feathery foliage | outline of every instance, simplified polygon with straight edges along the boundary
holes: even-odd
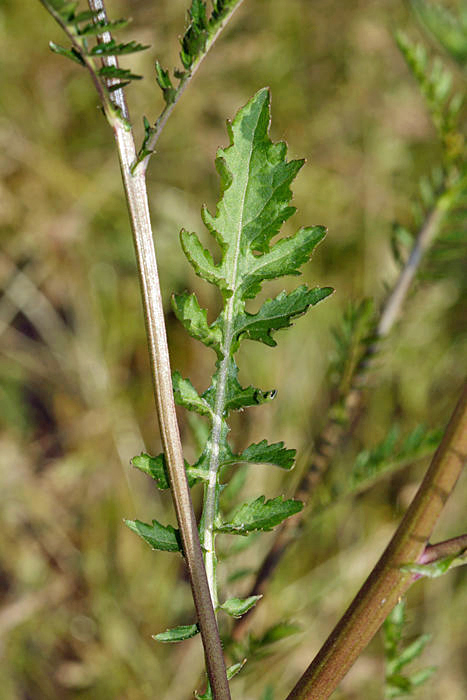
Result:
[[[51,41],[49,45],[52,51],[77,63],[89,71],[102,102],[105,114],[110,123],[116,118],[123,120],[120,108],[111,100],[111,93],[118,89],[128,86],[132,81],[141,79],[141,76],[118,66],[116,61],[117,57],[138,52],[150,48],[134,41],[118,44],[113,38],[103,42],[97,40],[98,35],[117,31],[126,27],[130,23],[128,19],[108,20],[99,13],[90,10],[78,11],[79,2],[69,2],[65,0],[40,0],[64,31],[71,43],[69,49]]]
[[[146,117],[143,118],[144,132],[144,138],[136,160],[135,167],[153,154],[154,145],[166,117],[175,104],[203,58],[230,17],[243,0],[212,0],[212,8],[209,13],[206,0],[191,0],[191,5],[187,14],[188,23],[184,33],[180,40],[181,48],[179,56],[183,68],[174,69],[172,78],[169,70],[164,68],[157,59],[155,63],[156,81],[162,92],[165,106],[153,126]]]
[[[430,65],[428,53],[424,45],[419,43],[415,44],[402,32],[398,32],[396,37],[398,45],[413,74],[426,101],[432,119],[442,143],[446,164],[450,164],[461,160],[464,154],[464,140],[459,133],[458,124],[463,101],[463,93],[453,93],[452,88],[453,79],[451,73],[444,65],[440,57],[435,57]]]
[[[393,698],[413,695],[414,691],[428,680],[437,669],[433,667],[428,667],[406,676],[402,669],[419,657],[430,638],[430,635],[421,635],[407,646],[403,645],[403,633],[406,622],[406,605],[405,600],[401,600],[394,608],[384,623],[383,627],[384,647],[386,663],[385,692],[385,698]]]
[[[291,326],[293,320],[330,295],[333,289],[301,285],[291,292],[283,292],[263,302],[258,311],[252,313],[245,306],[258,295],[264,282],[286,275],[297,275],[325,234],[323,226],[304,227],[292,236],[271,243],[282,225],[296,210],[290,204],[290,184],[304,161],[287,161],[285,143],[271,143],[268,134],[270,118],[268,89],[262,89],[257,93],[228,126],[231,145],[218,151],[216,166],[221,178],[221,197],[214,216],[203,207],[202,220],[221,249],[221,260],[215,264],[212,253],[204,248],[196,234],[181,230],[181,242],[185,254],[198,276],[218,287],[223,299],[223,308],[217,319],[208,324],[206,309],[201,308],[195,294],[183,293],[173,297],[173,311],[189,333],[216,353],[217,363],[210,387],[201,394],[176,371],[173,376],[174,393],[178,404],[208,419],[210,428],[196,464],[185,466],[191,483],[204,482],[204,501],[200,532],[211,593],[216,609],[238,618],[254,606],[261,596],[252,596],[244,600],[233,598],[219,604],[217,591],[215,537],[218,532],[245,536],[252,532],[269,530],[303,508],[301,502],[280,497],[268,500],[261,496],[239,506],[229,515],[224,515],[221,505],[222,477],[226,467],[235,464],[269,464],[285,469],[292,467],[296,451],[286,449],[283,443],[269,444],[264,440],[247,448],[240,454],[235,454],[228,440],[230,412],[270,401],[276,393],[239,385],[235,355],[243,339],[249,339],[271,346],[276,346],[275,331]],[[171,549],[176,541],[174,533],[155,521],[151,526],[134,521],[127,524],[154,548]],[[133,459],[133,465],[151,475],[159,488],[167,488],[168,482],[163,455],[155,458],[143,455]]]
[[[395,470],[433,453],[440,443],[443,433],[443,429],[428,430],[422,425],[418,426],[402,440],[400,440],[400,427],[396,423],[389,430],[384,440],[371,449],[365,449],[358,454],[350,475],[351,489],[356,490],[366,486],[383,474]]]
[[[447,53],[461,66],[465,68],[467,61],[467,4],[464,0],[459,7],[459,16],[456,16],[453,11],[440,4],[423,0],[411,0],[412,6],[421,22],[430,35],[434,37]]]

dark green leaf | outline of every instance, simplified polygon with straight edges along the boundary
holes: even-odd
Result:
[[[208,325],[206,310],[201,308],[195,294],[184,294],[173,295],[172,300],[172,306],[175,314],[190,335],[203,343],[207,346],[213,348],[219,356],[221,354],[220,345],[222,341],[222,334],[220,329]]]
[[[155,457],[143,453],[131,459],[132,465],[150,476],[156,481],[157,486],[161,491],[170,488],[169,474],[164,454],[162,453]],[[195,474],[192,469],[185,460],[185,468],[187,475],[188,483],[190,488],[200,479],[199,475]]]
[[[157,457],[153,457],[147,454],[143,453],[132,458],[131,462],[133,466],[151,476],[156,482],[159,489],[164,490],[170,488],[170,485],[167,468],[164,455],[160,453]]]
[[[141,79],[141,76],[131,73],[131,71],[127,69],[118,68],[114,66],[108,65],[110,66],[102,66],[98,71],[99,76],[108,79],[130,80]]]
[[[231,616],[236,618],[240,618],[243,615],[249,610],[256,605],[256,604],[262,597],[262,595],[254,595],[256,596],[251,596],[244,599],[234,598],[229,599],[219,606],[223,610]]]
[[[286,469],[291,469],[294,465],[296,450],[290,449],[286,449],[283,442],[268,444],[265,439],[259,443],[251,445],[238,455],[232,455],[232,458],[222,463],[222,465],[240,463],[245,462],[253,464],[269,464]]]
[[[135,532],[155,550],[168,551],[173,552],[178,551],[182,551],[179,532],[170,525],[166,526],[160,524],[157,520],[153,520],[151,526],[138,520],[125,520],[126,525]]]
[[[133,41],[126,43],[122,43],[118,44],[113,38],[111,41],[95,45],[90,51],[90,55],[101,56],[118,56],[130,54],[148,49],[149,45],[143,45]]]
[[[67,49],[51,41],[50,40],[49,46],[52,51],[57,54],[68,58],[84,67],[85,63],[82,57],[77,50],[73,48]]]
[[[86,25],[78,30],[79,36],[92,36],[101,34],[108,32],[117,31],[127,26],[130,20],[124,19],[120,19],[113,21],[108,21],[103,20]]]
[[[212,411],[207,401],[203,398],[199,396],[196,390],[191,383],[189,379],[183,379],[180,374],[181,373],[174,371],[172,378],[173,388],[175,400],[177,404],[202,415],[211,417]]]
[[[280,497],[266,501],[264,496],[261,496],[254,501],[244,504],[238,508],[230,521],[223,524],[216,529],[220,532],[245,535],[254,530],[261,530],[266,531],[271,529],[288,517],[302,510],[303,506],[302,502],[290,499],[284,500]]]
[[[304,314],[310,305],[315,305],[333,293],[333,288],[317,288],[309,289],[302,285],[289,294],[282,292],[274,299],[267,300],[256,314],[251,314],[246,311],[237,315],[235,322],[234,331],[237,338],[241,336],[253,340],[260,341],[271,347],[277,344],[270,333],[275,330],[290,327],[292,319]]]

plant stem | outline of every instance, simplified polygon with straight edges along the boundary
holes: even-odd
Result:
[[[205,490],[205,495],[202,519],[202,540],[205,553],[206,568],[214,606],[218,606],[215,573],[216,564],[214,523],[218,512],[219,490],[218,476],[219,464],[219,449],[225,405],[227,379],[229,365],[231,361],[231,351],[234,329],[234,312],[238,287],[237,279],[243,223],[243,204],[246,196],[251,156],[250,151],[248,166],[245,170],[244,181],[241,185],[242,197],[242,205],[236,227],[236,249],[230,278],[228,282],[228,287],[231,293],[224,312],[224,338],[222,348],[222,359],[219,364],[211,445],[211,455],[209,465],[209,480]]]
[[[457,481],[467,457],[467,381],[451,418],[442,441],[416,494],[395,534],[367,580],[313,661],[288,696],[286,700],[324,700],[328,698],[379,628],[397,601],[407,590],[417,577],[400,569],[402,565],[420,560],[433,529],[443,508]]]
[[[230,694],[221,644],[205,571],[197,526],[186,476],[174,401],[164,316],[148,203],[144,171],[132,175],[131,166],[137,157],[133,136],[128,124],[116,118],[112,123],[118,150],[123,182],[128,206],[136,254],[143,304],[155,399],[163,447],[169,472],[173,499],[205,652],[206,664],[213,695],[216,700],[230,700]],[[120,108],[124,117],[129,118],[123,90],[117,90],[111,93],[111,98]],[[99,12],[98,19],[107,19],[103,0],[88,0],[91,10]],[[104,65],[119,66],[116,57],[104,57]],[[107,32],[98,39],[105,42],[111,41],[111,33]]]
[[[464,534],[445,541],[431,545],[432,544],[427,545],[424,551],[418,560],[418,564],[430,564],[446,557],[452,556],[459,557],[464,555],[467,551],[467,534]]]

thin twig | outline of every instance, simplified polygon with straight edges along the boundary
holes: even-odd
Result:
[[[420,560],[433,529],[459,477],[467,458],[467,382],[448,425],[444,437],[414,498],[396,532],[377,564],[351,604],[313,661],[288,696],[286,700],[326,700],[336,688],[341,680],[370,641],[398,600],[418,577],[400,568],[407,564]]]
[[[144,171],[132,174],[131,167],[137,157],[133,135],[127,123],[114,118],[113,125],[129,212],[138,266],[156,405],[159,420],[162,442],[170,476],[172,494],[205,652],[207,671],[215,700],[229,700],[230,695],[221,643],[206,576],[196,521],[185,471],[179,429],[176,416],[163,308],[148,203]],[[123,90],[117,89],[111,93],[112,102],[118,106],[124,118],[128,120],[128,111]],[[88,0],[91,10],[96,12],[99,20],[107,20],[103,0]],[[117,57],[103,57],[103,64],[118,67]],[[106,43],[111,41],[111,34],[107,32],[98,39]]]
[[[179,84],[175,90],[174,95],[170,103],[166,104],[156,121],[153,133],[146,144],[146,148],[149,152],[136,166],[133,166],[134,172],[140,169],[145,173],[150,159],[164,127],[166,123],[185,90],[195,75],[198,69],[211,48],[237,9],[242,4],[243,0],[236,0],[235,4],[230,8],[224,18],[220,21],[214,34],[207,40],[203,51],[193,64],[189,71],[186,71],[184,75],[180,80]]]
[[[299,500],[307,501],[327,471],[344,437],[354,428],[362,403],[369,367],[380,343],[391,331],[399,315],[423,256],[430,246],[438,233],[444,217],[455,199],[449,192],[444,192],[438,199],[434,207],[427,215],[420,229],[409,257],[382,308],[376,332],[375,342],[368,346],[356,366],[347,392],[344,397],[339,393],[329,408],[326,424],[316,439],[312,459],[303,474],[294,495]],[[310,511],[304,508],[300,513],[284,521],[276,531],[276,536],[258,572],[248,595],[263,595],[270,579],[290,544],[296,540],[302,524]],[[232,634],[234,639],[240,639],[244,632],[255,609],[254,607],[236,622]],[[335,419],[336,414],[347,416],[345,421]]]

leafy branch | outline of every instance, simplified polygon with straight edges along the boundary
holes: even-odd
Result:
[[[54,18],[71,42],[71,47],[67,48],[50,41],[49,45],[52,51],[71,60],[87,69],[100,98],[106,117],[112,126],[116,120],[124,121],[128,129],[127,112],[122,110],[122,100],[112,96],[113,92],[120,90],[134,80],[140,80],[140,76],[118,66],[117,57],[139,52],[149,48],[134,41],[119,44],[111,37],[110,32],[125,28],[128,24],[128,20],[124,19],[109,21],[100,4],[90,5],[90,10],[78,11],[78,2],[69,2],[65,0],[39,0]],[[104,59],[102,66],[98,66],[99,59]]]
[[[216,576],[217,560],[215,541],[217,533],[245,536],[254,531],[267,531],[302,509],[301,501],[279,497],[267,501],[261,496],[238,507],[230,514],[224,514],[221,505],[224,470],[232,464],[269,464],[290,470],[296,451],[286,449],[282,443],[269,444],[265,441],[251,445],[240,454],[235,454],[228,441],[228,417],[232,411],[259,405],[274,398],[275,392],[263,391],[252,386],[244,388],[239,383],[235,355],[243,339],[255,340],[269,346],[277,345],[273,334],[292,325],[292,321],[333,293],[331,288],[300,286],[288,293],[282,292],[274,298],[265,300],[255,314],[247,310],[246,304],[258,295],[264,282],[286,275],[298,275],[300,267],[309,260],[314,250],[326,233],[322,226],[302,227],[293,235],[271,243],[282,225],[296,210],[289,204],[291,197],[290,185],[304,161],[287,161],[285,143],[271,143],[268,134],[270,117],[268,89],[263,89],[256,94],[228,125],[230,145],[218,151],[216,165],[221,178],[221,197],[214,216],[204,207],[201,218],[221,249],[221,260],[216,264],[210,251],[204,248],[196,234],[181,230],[181,243],[186,256],[198,276],[219,288],[223,301],[223,308],[218,317],[210,324],[195,295],[184,293],[173,297],[174,312],[189,333],[215,352],[217,358],[216,369],[209,388],[200,395],[188,379],[183,379],[177,371],[172,378],[177,404],[206,418],[211,427],[196,464],[186,467],[188,478],[204,484],[203,509],[200,524],[200,535],[213,607],[236,617],[246,614],[261,597],[256,595],[219,602]],[[167,537],[175,548],[175,535],[155,520],[151,526],[135,522],[127,523],[155,548],[168,549]],[[163,474],[164,456],[152,458],[145,455],[133,460],[133,464],[152,476],[159,487],[165,485]]]
[[[153,126],[144,116],[145,137],[133,167],[133,171],[140,168],[146,170],[151,156],[164,127],[184,91],[196,73],[203,60],[230,19],[243,0],[213,0],[211,12],[209,16],[205,0],[192,0],[188,15],[188,26],[181,40],[181,47],[180,58],[183,68],[174,70],[173,77],[157,60],[155,65],[157,82],[161,90],[165,105]]]
[[[386,663],[385,698],[393,698],[411,694],[431,677],[437,668],[429,667],[415,672],[410,675],[403,673],[402,669],[416,659],[422,652],[430,638],[430,634],[420,635],[407,646],[403,647],[403,632],[406,620],[405,610],[406,606],[405,600],[400,600],[388,616],[383,625],[384,645]]]

